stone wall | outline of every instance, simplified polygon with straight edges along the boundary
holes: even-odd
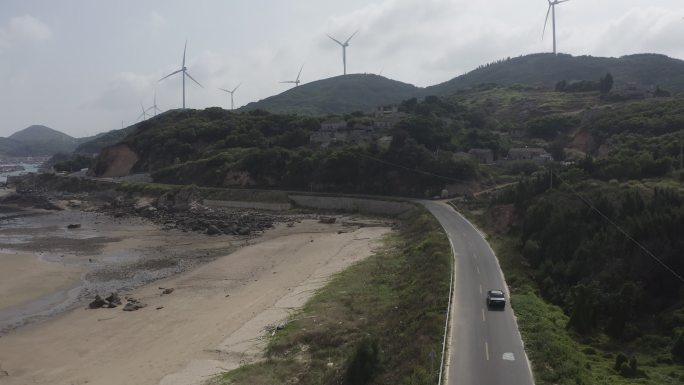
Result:
[[[289,199],[299,206],[310,208],[329,210],[339,210],[351,212],[357,212],[369,214],[398,215],[413,208],[415,206],[409,202],[393,201],[387,201],[361,198],[341,197],[315,196],[297,195],[289,195]]]

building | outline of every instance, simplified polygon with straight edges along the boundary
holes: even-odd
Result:
[[[359,124],[349,127],[346,121],[329,121],[321,124],[321,129],[311,134],[310,139],[310,143],[324,147],[327,147],[335,143],[343,143],[360,144],[372,142],[375,138],[375,131],[373,127],[369,125]]]
[[[381,106],[377,107],[375,114],[377,116],[383,116],[396,114],[400,111],[397,105],[388,105],[386,106]]]
[[[540,163],[544,163],[553,160],[553,157],[542,148],[513,148],[509,151],[507,159],[510,161],[525,160],[531,160]]]
[[[471,157],[475,159],[478,163],[483,164],[494,164],[494,152],[490,149],[471,149],[468,153]]]

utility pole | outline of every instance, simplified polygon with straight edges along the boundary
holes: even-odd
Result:
[[[684,134],[680,134],[679,137],[679,171],[681,171],[684,167],[681,167],[684,165],[684,161],[683,163],[684,157],[682,157],[682,154],[684,154],[684,152],[682,152],[682,137],[684,137]]]

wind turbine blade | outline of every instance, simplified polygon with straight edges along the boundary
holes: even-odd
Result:
[[[217,89],[225,92],[229,93],[232,92],[228,90],[223,88],[219,88]]]
[[[239,83],[232,91],[231,93],[233,93],[240,87],[242,83]]]
[[[551,11],[551,9],[553,6],[550,2],[548,8],[546,17],[543,30],[542,37],[542,41],[543,39],[545,34],[545,30],[548,23],[549,16]]]
[[[186,40],[184,48],[183,59],[182,63],[182,67],[185,68],[186,53],[187,45],[187,40]]]
[[[571,0],[560,0],[555,2],[557,3],[555,4],[558,4],[570,1]]]
[[[144,115],[146,111],[147,110],[145,110],[143,105],[141,102],[141,109],[143,112]]]
[[[171,76],[183,71],[181,68],[180,70],[178,70],[160,79],[159,81],[161,81]]]
[[[296,82],[294,81],[281,81],[280,83],[287,84],[291,84]]]
[[[185,70],[185,75],[186,75],[197,84],[201,87],[204,88],[200,83],[196,80],[186,71]]]
[[[357,30],[346,40],[345,45],[347,45],[350,41],[359,31],[360,30]]]
[[[299,81],[300,77],[301,74],[304,66],[303,64],[302,67],[301,67],[296,79],[296,81]]]
[[[325,35],[327,36],[331,39],[338,44],[342,46],[344,46],[344,44],[339,41],[331,36],[327,34]]]

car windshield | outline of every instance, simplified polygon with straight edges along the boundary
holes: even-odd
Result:
[[[496,298],[504,298],[504,296],[502,292],[494,291],[492,292],[491,293],[491,297]]]

